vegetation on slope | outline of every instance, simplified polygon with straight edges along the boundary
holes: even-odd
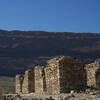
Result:
[[[31,68],[32,68],[36,65],[45,65],[46,61],[47,60],[52,57],[54,56],[58,56],[62,55],[67,56],[73,56],[78,58],[84,62],[87,63],[89,63],[98,58],[100,58],[100,34],[86,33],[80,33],[62,32],[53,32],[35,31],[8,31],[0,30],[0,76],[15,76],[16,74],[23,73],[26,69]]]
[[[0,94],[5,93],[13,93],[15,89],[15,79],[12,77],[7,77],[1,76],[0,79]]]

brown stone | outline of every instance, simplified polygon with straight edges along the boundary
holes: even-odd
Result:
[[[47,63],[46,67],[40,66],[36,66],[33,71],[31,70],[27,70],[23,76],[17,75],[16,78],[16,93],[21,93],[19,92],[26,93],[31,93],[33,92],[38,93],[42,93],[55,94],[64,93],[73,90],[73,91],[78,89],[78,90],[82,88],[82,87],[86,85],[86,70],[84,68],[84,64],[75,58],[71,57],[68,57],[63,56],[59,57],[56,57],[47,61]],[[22,79],[22,80],[19,79],[23,78]]]
[[[45,75],[44,77],[44,73],[43,69],[44,71],[43,66],[36,66],[34,70],[34,75],[35,73],[34,77],[35,75],[35,93],[43,93],[44,91],[44,79]]]
[[[67,57],[61,56],[63,57],[57,57],[52,59],[47,62],[47,65],[45,69],[46,79],[47,92],[50,93],[54,93],[52,94],[58,93],[56,94],[60,93],[63,93],[68,91],[72,89],[72,90],[80,88],[86,84],[85,80],[86,72],[84,68],[84,64],[76,59],[72,57]]]
[[[25,72],[23,83],[22,86],[22,92],[25,93],[29,93],[34,92],[34,87],[35,89],[34,84],[34,71],[28,70]]]
[[[22,87],[23,79],[24,79],[23,75],[16,75],[16,93],[22,93]]]
[[[87,84],[89,87],[93,87],[99,89],[100,89],[100,60],[96,60],[96,61],[90,64],[88,64],[86,65],[87,77]]]

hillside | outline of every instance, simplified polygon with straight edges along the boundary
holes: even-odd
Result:
[[[0,94],[5,93],[11,93],[12,91],[12,94],[15,90],[15,79],[11,77],[6,77],[0,76]],[[1,100],[1,99],[0,98],[0,100]]]
[[[67,56],[72,56],[76,57],[80,59],[85,63],[89,63],[98,58],[100,58],[100,52],[99,54],[100,48],[100,34],[94,33],[96,34],[90,33],[81,33],[63,32],[54,32],[36,31],[10,31],[0,30],[0,75],[3,76],[14,76],[19,73],[23,73],[27,68],[32,68],[36,65],[38,64],[42,65],[41,64],[45,65],[45,61],[50,58],[54,56],[58,56],[62,55]]]

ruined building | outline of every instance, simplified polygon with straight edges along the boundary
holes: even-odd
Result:
[[[37,66],[34,68],[34,72],[35,78],[34,76],[35,84],[35,93],[43,93],[44,91],[44,87],[45,83],[44,78],[45,77],[44,73],[44,69],[43,68],[45,67],[41,66]]]
[[[98,60],[97,60],[94,62],[90,64],[86,64],[87,78],[87,84],[90,88],[91,87],[95,88],[100,89],[100,59]]]
[[[80,87],[84,85],[85,85],[85,81],[84,81],[86,73],[85,72],[84,68],[84,64],[78,60],[72,57],[66,57],[62,56],[64,57],[60,57],[54,58],[52,59],[47,62],[47,65],[45,69],[45,74],[46,80],[47,92],[50,93],[63,93],[68,91],[72,89],[82,88]]]
[[[75,58],[71,57],[66,57],[62,56],[60,57],[56,57],[52,59],[47,61],[47,63],[46,67],[37,66],[33,69],[35,70],[29,70],[25,72],[25,75],[17,75],[16,78],[16,93],[42,93],[57,94],[67,92],[71,90],[72,89],[78,89],[82,88],[82,86],[86,85],[86,80],[85,82],[86,76],[86,72],[84,68],[84,64]]]
[[[29,70],[28,69],[25,73],[25,75],[16,75],[16,93],[29,93],[34,92],[34,76],[33,71]]]
[[[56,94],[69,92],[71,90],[77,90],[81,89],[85,86],[93,87],[96,88],[100,89],[100,60],[95,61],[95,62],[90,64],[86,64],[86,65],[81,62],[77,59],[72,57],[68,57],[63,56],[59,57],[56,57],[47,61],[47,65],[45,67],[41,66],[37,66],[33,69],[35,70],[27,70],[25,73],[25,75],[16,75],[16,93],[41,93]]]

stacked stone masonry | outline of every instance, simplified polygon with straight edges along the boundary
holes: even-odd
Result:
[[[100,60],[96,60],[94,63],[90,64],[86,64],[86,65],[81,62],[77,59],[72,57],[66,56],[59,56],[61,57],[56,57],[47,61],[47,63],[46,67],[41,66],[37,66],[32,70],[27,70],[25,73],[25,75],[16,75],[16,93],[36,93],[41,94],[39,93],[56,94],[65,93],[70,91],[73,90],[78,90],[82,89],[82,88],[87,86],[96,88],[100,89]]]
[[[34,70],[35,78],[35,92],[38,93],[43,93],[44,90],[43,85],[44,82],[43,77],[44,79],[43,71],[43,67],[41,66],[36,66]]]
[[[15,86],[16,90],[16,93],[21,93],[22,91],[22,89],[23,77],[24,79],[23,75],[16,75],[16,88]]]
[[[29,93],[34,92],[34,88],[35,90],[34,85],[34,72],[30,70],[27,70],[25,73],[22,86],[22,93]]]
[[[100,59],[99,59],[94,62],[90,64],[86,64],[87,78],[87,84],[90,88],[91,87],[95,88],[100,89]]]

